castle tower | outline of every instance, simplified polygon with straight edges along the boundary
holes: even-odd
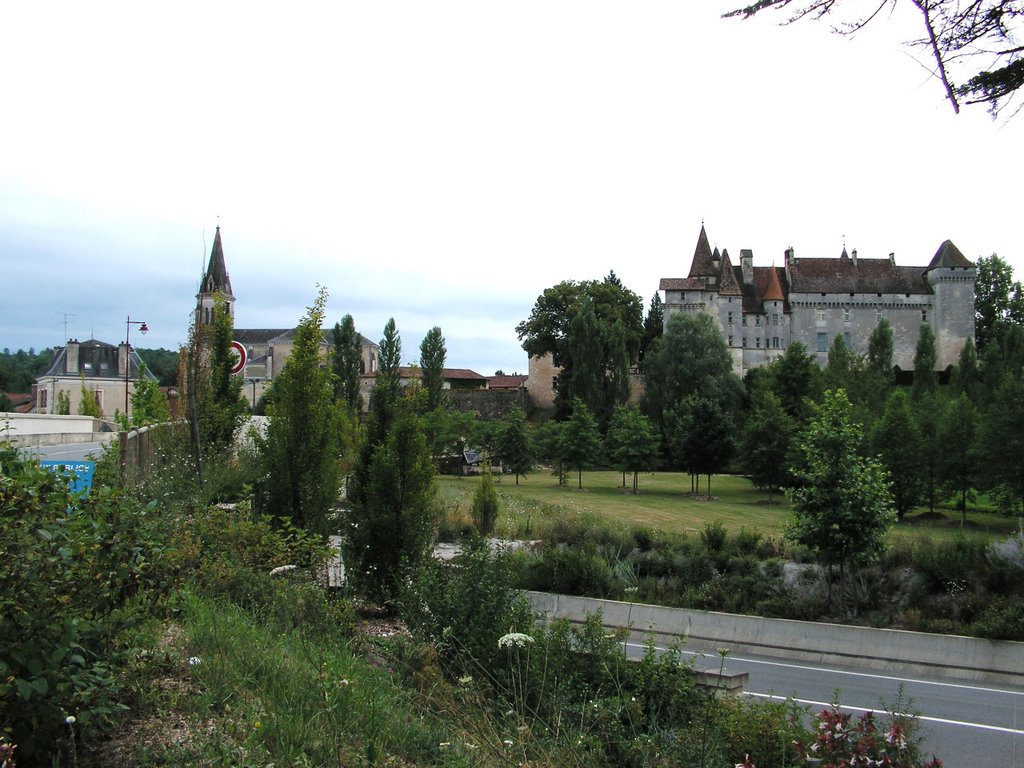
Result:
[[[976,273],[976,266],[966,258],[949,239],[942,243],[926,270],[925,276],[935,296],[932,317],[926,319],[931,323],[936,340],[937,369],[942,370],[958,362],[959,355],[968,338],[974,340],[975,328],[975,310],[974,305]]]
[[[218,224],[208,266],[197,295],[197,323],[208,323],[212,320],[215,300],[218,295],[226,302],[229,314],[234,317],[233,305],[235,299],[232,292],[231,285],[225,262],[219,225]]]

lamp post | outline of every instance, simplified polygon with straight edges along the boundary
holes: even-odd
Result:
[[[139,331],[144,335],[149,331],[148,327],[145,321],[132,321],[128,315],[126,322],[125,362],[125,406],[124,415],[127,424],[129,409],[129,386],[130,364],[130,329],[131,325],[136,325],[140,326]]]

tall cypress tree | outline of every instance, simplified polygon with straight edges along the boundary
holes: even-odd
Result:
[[[332,368],[335,375],[334,386],[334,395],[336,400],[343,400],[348,410],[352,413],[358,412],[363,407],[359,388],[361,369],[361,341],[355,327],[351,314],[346,314],[340,323],[335,324],[332,335],[333,345]]]
[[[444,402],[444,369],[446,361],[446,351],[445,340],[440,327],[435,326],[428,331],[420,346],[420,366],[422,373],[422,382],[426,395],[426,409],[431,412],[441,406]]]

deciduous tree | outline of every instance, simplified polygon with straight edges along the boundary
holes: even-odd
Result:
[[[530,429],[524,413],[520,408],[512,408],[506,413],[499,427],[497,442],[497,452],[503,464],[507,469],[515,474],[516,485],[518,485],[520,475],[527,475],[533,468],[535,463],[533,445],[530,435]]]
[[[921,453],[921,436],[918,430],[904,390],[898,389],[890,393],[882,418],[874,424],[871,443],[875,454],[889,473],[892,483],[893,504],[900,519],[917,504],[923,491],[924,469]]]
[[[577,398],[572,402],[572,414],[566,422],[561,437],[561,455],[566,465],[578,468],[578,486],[582,490],[582,472],[585,467],[593,464],[598,460],[601,450],[601,438],[596,420],[582,401]]]
[[[772,492],[789,484],[788,459],[792,437],[792,424],[785,412],[777,395],[767,390],[759,389],[754,392],[751,407],[747,415],[742,429],[739,461],[745,472],[755,486],[769,492],[768,504],[772,504]]]
[[[793,471],[800,485],[789,492],[795,517],[786,534],[788,539],[812,549],[829,568],[839,566],[841,583],[847,565],[872,558],[882,551],[885,533],[895,518],[889,479],[885,470],[877,460],[861,456],[858,451],[863,439],[860,426],[852,420],[852,406],[842,390],[836,392],[828,391],[800,440],[800,461]]]
[[[638,476],[640,472],[653,470],[659,457],[659,440],[648,419],[637,408],[620,406],[614,413],[608,431],[607,438],[608,454],[614,466],[623,472],[632,474],[632,492],[635,496],[638,492]]]

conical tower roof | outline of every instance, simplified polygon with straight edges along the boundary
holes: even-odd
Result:
[[[216,231],[208,266],[201,285],[200,295],[211,294],[218,292],[229,298],[233,298],[230,280],[225,262],[219,224]]]
[[[718,272],[714,265],[712,251],[703,223],[702,225],[688,277],[707,277],[716,276]]]
[[[727,248],[722,250],[721,261],[720,274],[718,282],[719,286],[719,294],[727,296],[742,296],[742,291],[739,282],[736,277]]]
[[[778,271],[773,265],[769,273],[769,280],[762,301],[784,301],[785,299],[781,284],[778,275]]]
[[[974,266],[951,241],[947,239],[940,246],[927,269],[956,267],[959,268],[969,268]]]

